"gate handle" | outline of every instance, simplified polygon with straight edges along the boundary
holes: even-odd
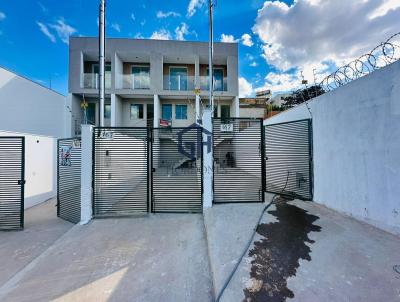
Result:
[[[26,183],[26,181],[24,180],[18,180],[18,185],[25,185]]]

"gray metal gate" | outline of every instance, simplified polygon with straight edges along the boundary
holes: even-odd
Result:
[[[0,137],[0,230],[9,230],[22,229],[24,225],[24,186],[25,182],[24,177],[25,151],[25,137]]]
[[[243,202],[264,202],[264,161],[262,160],[264,151],[263,144],[263,133],[262,119],[242,118],[233,118],[225,119],[215,118],[213,121],[213,141],[214,163],[214,203]]]
[[[305,200],[312,200],[313,196],[312,152],[312,124],[310,119],[296,121],[276,124],[265,126],[265,145],[266,167],[266,191],[273,193],[282,193],[297,198]]]
[[[152,154],[151,159],[152,182],[151,186],[152,190],[152,212],[202,212],[202,129],[197,127],[190,127],[186,128],[164,128],[152,129]]]
[[[130,215],[139,213],[148,212],[149,178],[148,168],[149,148],[149,132],[148,128],[134,128],[99,127],[94,128],[93,147],[93,212],[95,217],[119,216]]]
[[[73,223],[78,223],[81,218],[81,138],[69,138],[67,139],[59,139],[57,143],[58,156],[57,161],[57,216]]]

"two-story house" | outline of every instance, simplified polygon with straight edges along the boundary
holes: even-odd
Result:
[[[208,77],[208,42],[202,42],[140,39],[126,39],[108,38],[106,44],[106,69],[105,80],[106,98],[104,112],[105,126],[122,127],[160,127],[160,121],[167,122],[173,127],[184,127],[194,123],[202,116],[202,110],[208,103],[209,90]],[[79,134],[81,124],[84,120],[94,125],[99,125],[98,80],[99,67],[98,62],[98,39],[89,37],[70,37],[69,92],[67,103],[72,117],[70,122],[71,136]],[[238,43],[215,43],[213,67],[214,81],[214,117],[239,117],[238,79]],[[87,109],[83,110],[80,105],[84,99],[88,104]],[[196,94],[196,90],[201,92]]]

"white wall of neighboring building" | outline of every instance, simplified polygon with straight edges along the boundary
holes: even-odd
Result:
[[[396,234],[400,234],[400,99],[400,61],[393,64],[326,94],[314,99],[308,103],[313,119],[314,184],[314,200],[331,208],[342,212]],[[310,114],[306,106],[303,104],[265,120],[264,125],[310,118]]]
[[[46,88],[34,82],[0,67],[0,130],[11,131],[62,138],[66,136],[66,97],[52,90]]]
[[[55,196],[57,192],[57,158],[56,154],[57,146],[57,139],[52,137],[43,136],[24,133],[0,131],[0,136],[25,136],[25,178],[26,182],[25,187],[25,209],[33,206]]]

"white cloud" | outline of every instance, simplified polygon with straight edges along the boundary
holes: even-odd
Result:
[[[296,66],[301,68],[306,65],[328,61],[339,63],[352,59],[368,51],[378,44],[385,38],[398,31],[398,20],[400,16],[400,8],[389,11],[382,17],[370,20],[368,16],[390,0],[376,0],[372,1],[358,0],[339,1],[335,0],[323,0],[318,6],[316,0],[297,0],[290,6],[281,1],[265,1],[263,8],[259,10],[253,30],[264,44],[263,49],[265,57],[269,63],[282,70],[287,70]]]
[[[391,10],[394,10],[400,7],[400,1],[398,0],[387,0],[387,1],[383,3],[377,8],[368,16],[370,20],[373,19],[384,16]]]
[[[51,42],[56,43],[56,37],[50,32],[48,27],[44,24],[40,22],[36,21],[38,22],[36,22],[39,27],[39,28],[44,35],[49,38]]]
[[[131,13],[131,16],[130,16],[133,21],[137,20],[136,19],[135,15],[133,14],[135,13]]]
[[[239,39],[235,39],[233,35],[225,34],[221,34],[221,38],[220,41],[224,43],[236,43],[240,40]]]
[[[239,77],[239,97],[247,97],[251,96],[254,92],[254,90],[252,84],[248,82],[245,78],[241,77]]]
[[[247,34],[243,34],[241,38],[242,42],[242,44],[249,47],[253,46],[254,42],[253,44],[252,38],[249,34],[245,33]]]
[[[168,30],[164,29],[161,29],[158,31],[153,32],[151,36],[150,35],[150,39],[161,40],[170,40],[171,38],[171,34]]]
[[[250,62],[250,66],[253,67],[257,67],[258,65],[259,64],[255,61],[254,60],[251,64]]]
[[[182,23],[180,27],[179,25],[175,30],[175,36],[176,40],[185,40],[185,35],[189,34],[189,28],[187,24],[186,23]]]
[[[188,17],[192,17],[196,12],[197,10],[202,8],[206,4],[206,0],[190,0],[187,10],[187,15]]]
[[[69,37],[73,34],[77,32],[77,30],[71,26],[65,23],[64,17],[63,19],[62,17],[58,19],[55,24],[49,24],[49,27],[55,30],[56,31],[58,36],[61,40],[63,42],[67,44],[69,43]]]
[[[140,22],[141,26],[144,26],[146,24],[146,20],[144,20]]]
[[[0,21],[4,20],[6,18],[6,14],[4,12],[0,11]]]
[[[159,11],[156,14],[157,18],[161,18],[176,17],[180,17],[181,15],[179,13],[172,11],[167,12]]]
[[[120,32],[121,32],[121,28],[119,24],[117,23],[112,23],[111,25],[111,29],[112,27],[115,31]]]
[[[265,1],[263,6],[259,11],[254,25],[252,29],[262,42],[263,56],[269,64],[279,71],[267,75],[265,85],[276,85],[278,90],[294,87],[300,80],[300,70],[304,72],[304,76],[311,84],[313,81],[313,69],[318,70],[317,79],[319,80],[336,66],[339,66],[369,51],[383,40],[398,31],[398,19],[400,19],[400,7],[399,0],[376,0],[372,1],[360,0],[339,1],[335,0],[297,0],[290,6],[282,1]],[[267,88],[274,90],[274,86]]]

